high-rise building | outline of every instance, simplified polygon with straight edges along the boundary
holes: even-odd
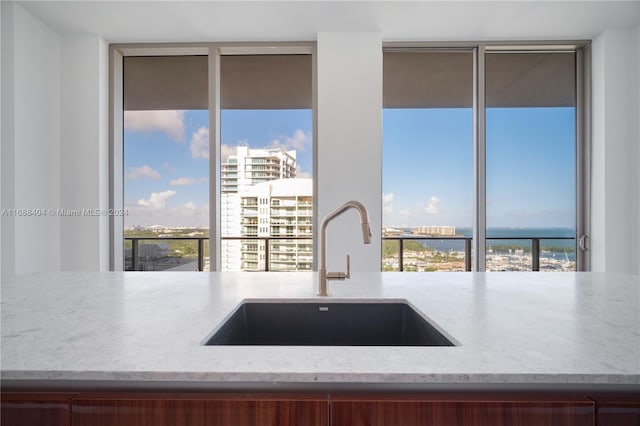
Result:
[[[279,148],[251,149],[245,146],[238,146],[235,155],[229,156],[226,162],[222,164],[222,193],[239,193],[245,188],[259,183],[277,179],[284,179],[296,177],[296,150],[289,151]]]
[[[254,193],[252,189],[257,185],[276,180],[289,180],[296,177],[296,151],[286,151],[280,148],[251,149],[245,146],[241,146],[236,149],[236,154],[229,156],[222,165],[221,212],[221,237],[262,236],[270,236],[269,222],[260,224],[257,220],[265,220],[264,216],[270,205],[259,206],[255,197],[249,197],[245,200],[241,199],[246,192]],[[243,267],[241,256],[243,244],[240,240],[227,240],[223,239],[221,243],[221,262],[222,270],[229,271],[252,269]],[[264,240],[261,247],[256,247],[264,250]],[[258,211],[263,215],[258,219]],[[258,233],[259,227],[263,231]]]
[[[263,237],[289,237],[291,238],[273,240],[269,243],[263,240],[241,242],[241,270],[266,270],[266,245],[269,244],[269,270],[276,271],[311,270],[313,257],[312,238],[312,222],[313,218],[312,201],[312,178],[297,179],[281,179],[260,183],[250,187],[241,195],[241,235]]]

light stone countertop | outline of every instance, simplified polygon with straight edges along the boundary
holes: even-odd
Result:
[[[1,378],[4,386],[37,385],[119,387],[194,389],[284,389],[365,388],[379,386],[397,389],[552,388],[582,389],[601,388],[640,390],[640,278],[636,276],[590,273],[354,273],[349,281],[329,281],[330,298],[317,298],[316,273],[285,273],[111,272],[104,273],[74,272],[25,275],[2,283],[1,302]],[[457,347],[315,347],[293,346],[202,346],[203,341],[244,299],[405,299],[459,343]]]

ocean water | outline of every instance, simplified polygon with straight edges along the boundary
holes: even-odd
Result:
[[[540,238],[540,257],[575,260],[576,243],[575,236],[575,230],[571,228],[488,228],[487,233],[487,250],[496,253],[508,253],[509,249],[515,250],[520,249],[530,252],[532,243],[530,238]],[[421,241],[424,246],[433,249],[446,252],[455,251],[464,251],[464,241],[460,240],[434,239]],[[472,228],[456,228],[456,235],[472,238]],[[553,238],[567,238],[571,239],[555,239]]]

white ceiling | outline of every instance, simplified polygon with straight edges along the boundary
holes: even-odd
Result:
[[[585,39],[594,37],[606,28],[623,28],[636,25],[640,18],[640,0],[619,2],[613,1],[424,1],[200,1],[17,1],[20,5],[61,34],[98,34],[110,42],[213,41],[294,41],[315,40],[318,32],[355,31],[382,32],[384,41],[439,40],[570,39]]]

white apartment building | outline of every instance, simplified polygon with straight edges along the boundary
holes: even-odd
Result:
[[[257,216],[244,217],[244,213],[251,215],[254,206],[241,205],[241,197],[248,191],[256,185],[279,179],[290,179],[296,177],[296,151],[286,151],[280,148],[272,148],[254,149],[244,146],[239,146],[236,150],[236,154],[229,156],[222,166],[221,187],[221,237],[262,236],[269,236],[268,226],[266,232],[254,233],[253,228],[249,227]],[[243,270],[241,259],[241,253],[242,245],[240,240],[223,240],[221,242],[221,265],[223,271],[236,271]],[[264,251],[264,242],[261,247]],[[249,199],[246,203],[252,203]]]
[[[239,193],[245,188],[264,182],[276,179],[281,179],[294,178],[296,175],[296,150],[286,151],[280,148],[251,149],[246,146],[237,146],[235,155],[230,155],[222,165],[222,193]]]
[[[455,226],[417,226],[414,232],[418,235],[446,236],[455,236]]]
[[[289,237],[291,238],[272,240],[268,246],[269,270],[276,271],[311,270],[313,258],[312,223],[313,218],[312,197],[312,179],[303,178],[281,179],[260,183],[250,187],[240,196],[241,214],[241,236],[265,237]],[[265,240],[251,241],[241,241],[241,270],[265,270],[267,263],[267,244]]]

